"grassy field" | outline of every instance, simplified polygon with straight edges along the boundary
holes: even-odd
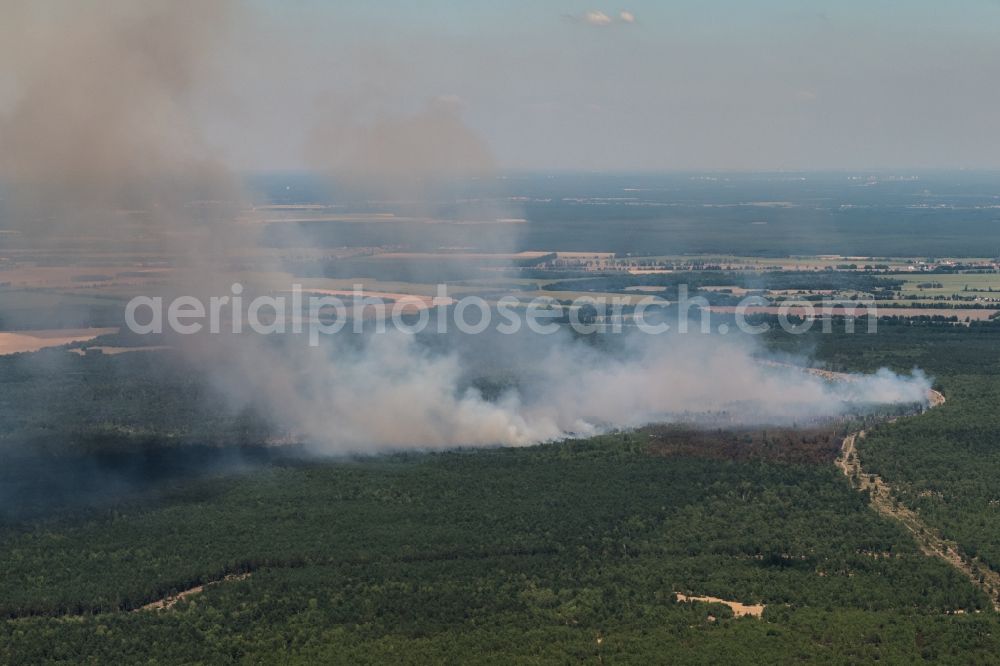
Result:
[[[961,296],[1000,299],[1000,273],[933,274],[907,277],[901,291],[905,295],[915,295],[928,297],[957,295]],[[917,285],[932,283],[936,286],[926,286],[921,288]],[[982,292],[976,292],[967,290],[982,290]],[[987,293],[990,288],[994,293]]]

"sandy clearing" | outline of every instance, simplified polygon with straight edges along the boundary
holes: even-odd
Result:
[[[91,329],[35,330],[0,332],[0,356],[28,352],[34,352],[46,348],[59,346],[75,342],[85,342],[94,339],[99,336],[117,333],[119,328],[89,328]]]
[[[725,600],[720,598],[709,596],[697,596],[687,595],[680,593],[675,593],[678,602],[695,602],[718,603],[728,606],[732,610],[735,617],[750,616],[760,618],[766,608],[766,604],[743,604],[739,602]]]
[[[180,601],[203,592],[207,588],[225,582],[229,582],[243,580],[249,577],[250,572],[241,574],[230,574],[221,579],[187,589],[176,594],[168,596],[135,609],[133,609],[133,612],[170,609]]]

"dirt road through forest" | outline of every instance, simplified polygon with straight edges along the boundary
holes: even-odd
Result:
[[[1000,573],[993,570],[977,558],[965,556],[960,551],[957,544],[941,537],[938,532],[926,524],[918,514],[900,502],[889,484],[877,475],[868,473],[862,468],[857,449],[857,442],[865,437],[867,433],[863,430],[845,436],[840,454],[835,463],[857,490],[869,493],[871,506],[879,513],[903,524],[912,534],[922,552],[926,555],[940,558],[962,573],[976,586],[983,590],[991,600],[995,610],[1000,611]],[[939,391],[930,390],[929,395],[930,408],[937,407],[945,402],[945,398]]]

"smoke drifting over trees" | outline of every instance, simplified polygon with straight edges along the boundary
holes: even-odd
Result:
[[[544,337],[527,334],[500,351],[512,354],[509,363],[518,383],[489,401],[467,379],[480,350],[475,344],[444,354],[430,352],[411,336],[391,332],[372,336],[362,349],[308,349],[297,347],[263,354],[259,347],[246,347],[245,356],[214,376],[223,391],[261,405],[281,422],[292,426],[316,451],[337,454],[399,449],[491,445],[529,445],[572,435],[591,435],[610,429],[663,421],[694,421],[718,425],[803,423],[846,415],[864,404],[925,403],[930,384],[921,373],[907,379],[886,371],[833,384],[790,367],[765,367],[754,356],[751,342],[698,334],[653,336],[637,335],[613,355],[561,336]]]
[[[179,352],[199,361],[211,384],[232,398],[233,407],[250,405],[321,452],[341,453],[470,445],[525,445],[581,433],[716,412],[727,423],[786,422],[844,414],[852,402],[921,402],[928,386],[923,377],[903,378],[884,373],[835,386],[799,373],[765,368],[755,361],[752,342],[700,335],[636,336],[619,353],[608,355],[562,336],[516,338],[504,351],[520,375],[515,385],[487,399],[467,378],[470,354],[460,349],[433,351],[412,336],[392,331],[351,346],[332,341],[319,349],[306,348],[296,339],[280,341],[228,335],[172,338]],[[133,3],[4,4],[3,59],[14,90],[0,112],[0,174],[12,193],[12,227],[43,240],[62,235],[110,237],[116,224],[141,225],[143,232],[162,239],[163,249],[191,266],[167,291],[205,297],[223,290],[232,253],[253,241],[247,226],[233,226],[234,210],[214,204],[240,201],[238,181],[203,139],[192,100],[197,90],[222,84],[213,65],[244,5],[215,2],[137,2]],[[459,100],[429,96],[432,101],[414,114],[366,114],[351,101],[332,106],[312,133],[308,159],[337,179],[338,185],[389,200],[411,201],[417,210],[448,180],[489,177],[494,165],[488,146],[461,120]],[[264,282],[259,291],[287,289],[290,285]],[[255,268],[263,274],[274,267],[257,258]]]

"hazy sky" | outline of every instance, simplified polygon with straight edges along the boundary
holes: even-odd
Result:
[[[192,103],[205,140],[239,170],[304,167],[311,130],[327,115],[349,108],[354,120],[406,116],[444,99],[490,148],[502,168],[616,170],[697,169],[798,169],[904,167],[1000,167],[997,136],[1000,110],[1000,0],[845,0],[821,3],[798,0],[625,0],[577,2],[566,0],[434,0],[341,2],[244,0],[221,41],[221,62],[213,62]]]

